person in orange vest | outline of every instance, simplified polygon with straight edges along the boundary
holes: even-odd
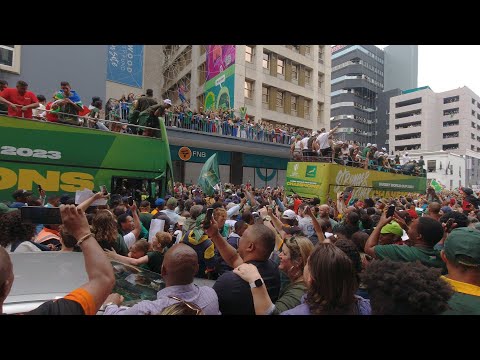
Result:
[[[49,246],[53,250],[59,250],[61,247],[60,235],[59,228],[60,230],[60,225],[49,224],[45,224],[42,230],[35,238],[34,242]]]

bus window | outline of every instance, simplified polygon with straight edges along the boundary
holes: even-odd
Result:
[[[118,194],[123,197],[128,196],[132,196],[139,206],[141,201],[146,200],[152,201],[151,192],[151,184],[152,180],[135,178],[117,177],[112,177],[112,194]]]

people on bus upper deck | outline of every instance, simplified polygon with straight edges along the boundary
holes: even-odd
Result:
[[[70,84],[66,81],[60,82],[61,88],[54,96],[57,101],[53,104],[51,108],[59,113],[58,118],[59,122],[61,122],[78,125],[78,119],[77,115],[83,110],[83,104],[80,97],[76,92],[77,91],[72,90]]]
[[[26,206],[28,199],[33,193],[29,191],[22,189],[17,189],[12,195],[15,200],[15,202],[11,203],[10,206],[12,208],[18,208]]]
[[[148,89],[146,90],[146,94],[145,96],[141,96],[137,101],[136,109],[140,112],[144,111],[150,107],[151,106],[158,104],[158,100],[153,97],[153,91],[152,89]]]
[[[17,83],[16,88],[4,88],[0,93],[0,103],[8,104],[8,115],[13,116],[27,118],[31,119],[33,115],[32,109],[39,107],[39,102],[36,96],[33,92],[27,90],[29,85],[24,81],[20,80]]]
[[[33,109],[33,116],[35,119],[44,120],[46,119],[46,99],[44,95],[38,95],[37,98],[39,102],[39,106],[37,108]]]

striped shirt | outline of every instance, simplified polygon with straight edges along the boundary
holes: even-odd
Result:
[[[205,286],[200,287],[197,285],[192,283],[187,285],[178,285],[166,287],[158,292],[156,301],[142,301],[131,307],[132,308],[120,307],[113,305],[107,306],[103,315],[154,315],[159,313],[166,307],[179,302],[168,297],[171,295],[178,297],[185,301],[193,303],[200,307],[206,315],[220,315],[218,299],[216,292],[211,287]]]

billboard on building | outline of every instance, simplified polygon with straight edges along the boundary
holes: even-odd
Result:
[[[207,53],[206,57],[207,69],[206,79],[207,81],[215,77],[235,63],[235,45],[207,45]]]
[[[235,71],[235,66],[230,66],[230,67],[205,83],[204,89],[205,95],[205,103],[204,107],[206,110],[211,109],[230,108],[234,108],[234,89],[235,83],[234,79]]]
[[[108,50],[107,54],[108,58],[107,65],[107,80],[118,83],[134,87],[141,88],[143,87],[143,61],[144,45],[108,45]]]

